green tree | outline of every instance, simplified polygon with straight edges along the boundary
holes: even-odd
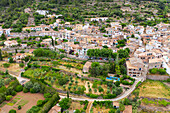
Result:
[[[3,60],[2,55],[1,48],[0,50],[0,61],[2,61]]]
[[[34,82],[33,89],[34,89],[36,93],[40,91],[41,90],[41,86],[37,81],[35,84]]]
[[[29,89],[33,87],[33,83],[30,81],[28,82],[23,86],[27,89]]]
[[[69,98],[69,92],[67,90],[67,98]]]
[[[0,38],[0,40],[6,40],[6,37],[4,33],[3,33]]]
[[[11,113],[16,113],[16,110],[12,109],[8,112]]]
[[[20,63],[19,65],[20,67],[24,67],[24,63]]]
[[[125,109],[125,106],[121,103],[120,102],[119,107],[119,108],[122,113]]]
[[[71,98],[63,98],[59,103],[60,107],[64,110],[68,109],[71,105],[72,101]]]
[[[11,59],[10,57],[9,62],[9,63],[13,63],[14,62],[12,57]]]
[[[21,109],[21,105],[19,105],[18,108],[19,111]]]

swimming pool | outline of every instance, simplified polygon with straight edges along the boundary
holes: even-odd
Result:
[[[113,77],[109,76],[111,77],[106,77],[107,80],[111,80],[120,81],[120,78],[116,77]]]

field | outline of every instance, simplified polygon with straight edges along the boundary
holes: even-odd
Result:
[[[36,105],[37,101],[41,99],[41,100],[45,100],[44,99],[43,95],[38,93],[34,94],[28,93],[18,92],[16,96],[14,96],[12,100],[8,102],[8,101],[3,102],[0,106],[0,112],[3,113],[8,113],[10,109],[14,109],[18,112],[16,113],[27,113],[25,112],[33,106]],[[20,110],[18,110],[18,106],[21,105],[22,107],[22,109]]]
[[[93,113],[99,113],[100,112],[105,113],[109,113],[110,109],[109,108],[107,109],[104,107],[101,108],[100,106],[95,107],[97,108],[93,107]]]
[[[139,96],[154,98],[165,98],[170,99],[170,88],[162,83],[162,82],[159,81],[147,80],[145,82],[144,81],[140,87],[139,85],[139,89],[136,90],[139,90]]]
[[[71,104],[70,109],[69,107],[69,111],[72,110],[74,110],[82,108],[83,110],[84,106],[85,105],[81,105],[80,102],[73,101]]]
[[[2,61],[0,61],[0,71],[3,71],[7,69],[8,70],[15,73],[19,74],[20,70],[21,69],[23,69],[18,65],[20,64],[14,63],[10,63],[10,66],[8,68],[4,68],[3,64],[5,63],[9,63],[8,62]]]

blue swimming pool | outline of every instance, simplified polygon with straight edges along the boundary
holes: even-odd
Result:
[[[107,80],[111,80],[120,81],[120,78],[116,77],[113,77],[109,76],[111,77],[106,77]]]

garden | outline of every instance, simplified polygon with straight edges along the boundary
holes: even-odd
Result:
[[[96,98],[100,96],[101,96],[104,98],[114,98],[118,95],[122,93],[123,90],[120,86],[119,88],[120,83],[119,83],[115,85],[110,81],[105,81],[105,79],[100,81],[94,80],[96,81],[90,81],[85,78],[81,77],[81,78],[76,75],[77,74],[72,75],[68,75],[62,72],[59,71],[61,70],[54,68],[49,67],[51,66],[41,66],[33,64],[28,64],[29,69],[28,67],[27,70],[20,76],[30,78],[35,78],[40,80],[44,82],[50,86],[52,86],[57,89],[60,90],[66,91],[70,91],[70,93],[78,94],[78,95],[82,94],[86,94],[88,96],[92,98]]]
[[[166,67],[165,69],[159,68],[161,69],[154,68],[153,69],[149,69],[149,74],[158,75],[168,75],[168,73],[166,71]]]
[[[100,112],[107,113],[115,113],[117,110],[117,108],[114,108],[113,103],[112,101],[94,101],[93,104],[92,109],[91,107],[90,113],[96,113]]]
[[[163,107],[161,106],[165,107],[169,105],[170,105],[170,102],[163,99],[161,100],[155,100],[157,99],[153,100],[148,100],[147,98],[143,98],[145,99],[142,99],[142,103],[145,105],[150,105],[151,107],[151,105],[159,107]]]
[[[42,82],[38,80],[32,79],[28,82],[24,84],[24,88],[23,86],[19,84],[18,80],[14,77],[10,76],[8,73],[8,71],[4,72],[0,72],[1,76],[0,77],[0,106],[2,111],[6,110],[10,111],[10,110],[14,111],[18,111],[18,113],[24,113],[22,112],[33,113],[38,113],[36,112],[44,113],[48,112],[51,108],[54,105],[58,102],[60,98],[58,94],[54,88],[48,86]]]
[[[28,109],[32,108],[31,107],[36,105],[38,100],[44,100],[44,98],[42,94],[38,93],[35,94],[29,93],[18,92],[11,100],[3,102],[1,105],[0,110],[1,108],[1,111],[9,112],[12,108],[13,109],[17,111],[17,113],[26,113]]]
[[[106,98],[104,99],[114,98],[121,94],[123,92],[123,88],[119,86],[122,84],[125,85],[133,85],[134,81],[136,80],[124,74],[126,73],[126,69],[124,68],[125,58],[119,59],[117,57],[115,62],[106,63],[100,64],[96,62],[93,62],[90,69],[90,73],[88,77],[83,75],[82,70],[83,66],[86,61],[81,61],[65,58],[61,60],[60,55],[57,53],[53,51],[46,49],[38,49],[34,51],[35,58],[33,56],[25,68],[25,72],[20,75],[23,77],[30,78],[34,78],[40,80],[44,83],[58,90],[66,92],[67,91],[74,94],[87,96],[93,98]],[[118,73],[114,75],[120,78],[120,81],[116,81],[114,84],[113,81],[106,81],[105,77],[107,77],[109,72],[114,73]],[[50,56],[49,58],[49,54],[51,54]]]
[[[161,98],[165,98],[170,99],[170,91],[169,87],[164,84],[160,81],[148,80],[148,79],[142,83],[136,90],[140,91],[139,92],[139,97],[143,96],[141,97],[159,98],[157,97]]]

